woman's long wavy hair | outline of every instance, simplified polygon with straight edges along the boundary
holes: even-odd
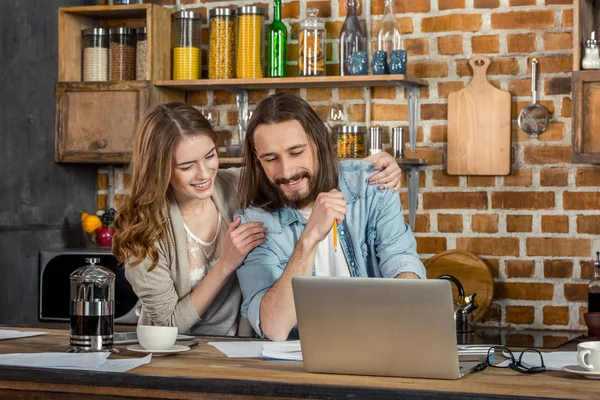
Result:
[[[173,243],[169,227],[169,202],[172,197],[170,182],[173,165],[173,155],[176,147],[183,137],[204,134],[216,142],[217,136],[207,119],[194,107],[178,102],[173,102],[159,105],[152,109],[144,116],[137,129],[134,148],[130,165],[130,177],[125,200],[114,221],[115,231],[112,250],[117,259],[128,266],[136,266],[149,256],[152,261],[149,271],[154,269],[158,261],[158,254],[155,244],[166,238]]]
[[[314,201],[319,193],[326,192],[338,187],[337,153],[330,139],[330,135],[326,127],[312,108],[305,100],[290,93],[281,92],[272,95],[262,100],[257,106],[248,124],[244,147],[243,162],[245,166],[240,178],[238,195],[241,208],[243,209],[251,205],[269,211],[274,211],[286,206],[286,200],[278,188],[270,182],[264,171],[256,153],[254,137],[257,128],[262,124],[271,125],[294,120],[298,121],[306,133],[313,148],[317,163],[317,169],[314,173],[309,201]]]

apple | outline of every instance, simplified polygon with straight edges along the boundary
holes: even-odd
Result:
[[[97,230],[96,233],[96,241],[99,246],[104,247],[111,247],[112,245],[112,238],[115,231],[116,230],[112,227],[107,226],[103,226]]]

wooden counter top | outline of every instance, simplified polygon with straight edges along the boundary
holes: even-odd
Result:
[[[187,352],[167,357],[153,357],[151,363],[126,373],[102,373],[81,371],[7,367],[0,366],[0,398],[18,398],[32,396],[54,399],[91,398],[150,398],[181,399],[204,398],[235,399],[258,398],[326,398],[331,399],[354,398],[395,399],[401,398],[438,399],[522,399],[531,397],[561,399],[598,399],[600,391],[600,382],[558,371],[551,371],[536,375],[519,374],[511,370],[489,368],[457,380],[436,380],[306,373],[301,363],[269,361],[258,359],[230,359],[207,343],[223,338],[198,338],[200,344]],[[68,331],[47,330],[48,335],[20,339],[0,341],[0,353],[64,351],[69,345]],[[140,354],[127,351],[124,346],[120,346],[121,354],[110,357],[140,357]]]

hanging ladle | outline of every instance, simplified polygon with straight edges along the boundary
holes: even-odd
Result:
[[[518,120],[519,127],[532,138],[535,139],[540,134],[547,130],[549,122],[549,116],[547,110],[542,106],[537,103],[537,70],[538,60],[534,57],[532,60],[532,103],[522,109],[519,115]]]

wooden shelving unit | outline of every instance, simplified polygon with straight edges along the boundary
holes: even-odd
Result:
[[[423,166],[427,165],[427,160],[423,159],[405,158],[397,158],[396,161],[400,167],[407,166],[412,166],[410,167],[419,166]],[[235,158],[219,157],[219,163],[221,167],[225,166],[229,167],[240,166],[242,165],[242,158]],[[357,161],[361,159],[356,158],[339,158],[340,161],[352,160]]]

